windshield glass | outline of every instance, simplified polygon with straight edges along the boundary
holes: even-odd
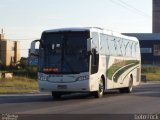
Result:
[[[89,32],[53,32],[51,33],[43,33],[41,43],[42,44],[40,48],[40,57],[39,62],[40,66],[39,67],[40,72],[49,73],[55,73],[60,74],[64,73],[75,74],[82,72],[87,72],[89,71],[89,67],[87,51],[87,40],[89,37]]]

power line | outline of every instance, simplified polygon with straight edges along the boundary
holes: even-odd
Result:
[[[121,0],[118,1],[125,5],[129,7],[142,14],[146,16],[147,17],[151,17],[151,16],[144,12],[129,4]]]
[[[149,15],[134,7],[128,4],[121,0],[116,1],[118,0],[114,1],[115,0],[110,0],[111,2],[120,6],[128,10],[133,13],[137,14],[144,17],[151,18],[151,16],[149,16]]]
[[[127,9],[131,12],[132,12],[134,11],[130,9],[124,5],[116,1],[116,2],[112,0],[110,0],[111,2],[122,7]]]

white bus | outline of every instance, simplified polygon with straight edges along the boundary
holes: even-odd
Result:
[[[130,37],[119,34],[114,32],[99,28],[94,28],[65,28],[61,29],[47,30],[43,32],[40,41],[39,51],[36,55],[38,58],[38,77],[39,87],[40,91],[47,91],[51,92],[54,98],[60,98],[63,94],[79,92],[91,92],[97,98],[102,97],[105,90],[114,89],[119,89],[120,92],[125,92],[127,93],[132,92],[132,87],[140,84],[141,63],[140,48],[138,39],[134,37]],[[37,40],[32,42],[31,47],[31,55],[35,55],[35,46]]]

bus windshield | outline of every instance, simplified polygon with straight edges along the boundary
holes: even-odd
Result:
[[[89,70],[89,58],[87,54],[87,40],[89,37],[89,32],[51,32],[47,33],[43,33],[42,36],[40,50],[40,57],[39,62],[40,66],[39,67],[39,71],[44,73],[67,74],[77,74],[83,72],[88,72]]]

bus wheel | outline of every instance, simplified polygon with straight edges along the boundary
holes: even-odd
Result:
[[[60,99],[62,94],[58,92],[52,92],[52,95],[53,99]]]
[[[120,93],[131,93],[133,90],[133,78],[131,76],[130,79],[128,87],[124,88],[121,88],[119,89]]]
[[[133,90],[133,79],[134,78],[130,77],[129,86],[127,89],[127,93],[131,93]]]
[[[94,92],[95,99],[96,98],[101,98],[103,96],[104,92],[104,86],[102,78],[101,79],[99,83],[99,90]]]

